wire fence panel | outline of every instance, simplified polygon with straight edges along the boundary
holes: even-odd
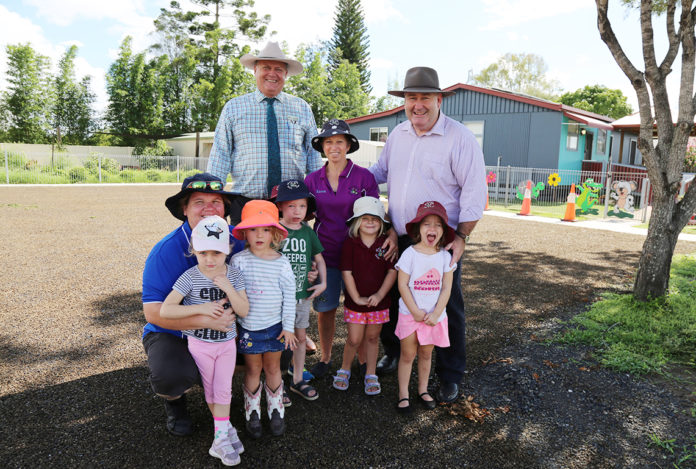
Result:
[[[646,172],[637,172],[631,168],[624,169],[612,165],[613,171],[606,171],[606,167],[592,168],[580,170],[567,170],[486,166],[489,208],[516,212],[520,212],[527,187],[531,196],[531,215],[564,218],[571,190],[575,193],[576,216],[581,219],[597,217],[614,216],[621,218],[636,218],[636,214],[644,218],[641,210],[649,203],[649,183]]]
[[[13,184],[65,184],[88,183],[139,183],[180,182],[188,176],[204,171],[207,166],[208,158],[169,156],[104,155],[96,152],[87,154],[56,152],[45,153],[13,152],[5,150],[0,156],[3,160],[0,166],[0,183]]]

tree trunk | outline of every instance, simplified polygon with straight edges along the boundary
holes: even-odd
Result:
[[[647,301],[652,298],[663,296],[668,290],[672,257],[681,227],[675,224],[672,215],[674,202],[669,200],[654,200],[648,232],[639,261],[634,286],[634,297],[640,301]]]

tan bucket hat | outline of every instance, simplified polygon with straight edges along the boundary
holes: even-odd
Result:
[[[300,62],[285,56],[277,42],[268,42],[258,56],[255,56],[251,54],[245,54],[240,58],[240,62],[247,68],[253,70],[257,61],[262,60],[281,62],[287,64],[287,76],[293,76],[303,72],[303,66]]]

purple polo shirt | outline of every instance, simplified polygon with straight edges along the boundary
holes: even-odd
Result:
[[[378,186],[372,173],[348,160],[348,164],[340,175],[337,191],[333,191],[326,175],[326,165],[318,170],[311,173],[305,178],[305,183],[316,200],[317,208],[314,229],[318,236],[324,249],[323,256],[328,267],[339,268],[342,244],[348,236],[348,227],[345,222],[353,216],[353,202],[359,198],[365,196],[379,197]]]
[[[410,120],[399,124],[390,134],[377,163],[370,168],[378,183],[388,182],[389,213],[394,228],[399,235],[406,234],[405,225],[415,217],[419,204],[431,200],[439,201],[446,209],[449,225],[456,229],[458,223],[479,220],[482,216],[486,200],[485,164],[481,149],[473,134],[462,124],[441,113],[432,129],[421,136],[416,135]]]

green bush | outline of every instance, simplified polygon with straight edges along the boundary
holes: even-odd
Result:
[[[69,178],[72,183],[82,182],[86,182],[87,178],[87,171],[85,167],[78,166],[80,167],[74,167],[69,169],[68,174]]]
[[[8,167],[11,169],[15,169],[26,168],[27,160],[23,153],[8,152],[7,155]],[[4,154],[2,158],[4,159]],[[3,165],[4,167],[4,160]]]
[[[119,174],[113,174],[109,172],[107,172],[102,174],[102,182],[111,183],[120,183],[124,182]]]
[[[167,145],[164,140],[156,140],[153,144],[148,144],[145,142],[139,142],[134,148],[132,152],[133,156],[173,156],[173,149]]]
[[[108,172],[111,173],[117,173],[119,169],[119,163],[114,159],[110,158],[102,157],[101,162],[101,169],[102,173]],[[83,164],[89,173],[99,175],[99,155],[93,154],[87,158]]]
[[[10,170],[9,174],[9,178],[10,184],[25,184],[34,183],[38,182],[35,173],[27,171],[20,169]]]
[[[147,180],[153,182],[157,182],[161,181],[162,177],[162,175],[160,171],[153,169],[152,169],[145,171],[145,172]]]

